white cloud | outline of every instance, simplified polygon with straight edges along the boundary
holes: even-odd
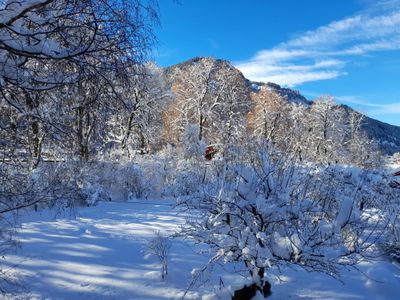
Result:
[[[373,103],[366,101],[361,97],[357,96],[339,96],[335,99],[339,102],[341,102],[349,104],[354,104],[366,107],[381,107],[385,105]]]
[[[283,84],[289,87],[293,87],[309,81],[314,81],[330,79],[335,78],[342,75],[339,71],[333,71],[320,71],[312,72],[314,71],[304,72],[280,72],[274,75],[269,74],[265,77],[258,77],[256,81],[267,82],[272,82],[276,83]]]
[[[340,96],[335,99],[341,103],[357,105],[365,114],[375,117],[379,116],[398,115],[400,114],[400,102],[389,103],[379,104],[370,102],[365,100],[361,97],[357,96]]]
[[[388,37],[395,35],[399,35],[400,31],[400,11],[395,11],[376,16],[367,14],[361,14],[338,21],[333,22],[326,26],[323,26],[313,31],[306,32],[301,36],[291,40],[284,44],[282,44],[291,47],[306,47],[329,48],[336,45],[341,45],[347,42],[355,42]]]
[[[380,6],[374,4],[367,10],[354,16],[343,19],[304,33],[300,36],[295,37],[270,49],[265,49],[257,52],[250,60],[239,62],[235,65],[250,79],[257,81],[269,81],[288,86],[294,86],[310,81],[330,79],[347,74],[345,67],[348,60],[354,60],[354,56],[366,54],[377,51],[400,50],[400,0],[395,0],[379,1]]]
[[[390,103],[392,104],[388,104],[382,105],[378,108],[371,110],[370,111],[371,114],[376,115],[396,115],[400,114],[400,103]]]
[[[269,61],[262,61],[243,63],[238,67],[245,75],[247,77],[256,81],[267,82],[273,82],[290,86],[294,86],[307,81],[311,81],[334,78],[346,74],[338,70],[327,70],[327,68],[338,68],[344,64],[341,60],[326,60],[315,62],[311,64],[294,64],[280,65]]]

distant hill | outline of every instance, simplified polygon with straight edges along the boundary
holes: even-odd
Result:
[[[308,107],[312,107],[313,103],[297,91],[288,88],[284,88],[277,84],[273,83],[254,82],[245,78],[241,72],[232,65],[229,61],[207,57],[197,57],[187,61],[165,68],[164,72],[167,82],[172,86],[178,82],[188,80],[198,81],[200,76],[205,76],[202,72],[202,68],[210,68],[209,77],[207,83],[211,89],[222,84],[220,74],[225,74],[224,78],[228,80],[230,85],[236,85],[240,92],[241,97],[240,100],[244,102],[247,111],[243,113],[248,113],[259,93],[266,92],[276,93],[290,103],[294,103]],[[375,140],[378,143],[381,153],[391,155],[400,151],[400,127],[392,125],[364,116],[361,127],[362,130],[368,138]],[[355,110],[347,106],[338,104],[335,108],[342,110],[348,115]],[[209,90],[204,93],[211,93]]]

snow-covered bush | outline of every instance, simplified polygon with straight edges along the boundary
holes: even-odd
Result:
[[[163,196],[168,197],[176,197],[193,194],[198,190],[199,186],[208,180],[208,172],[209,166],[206,164],[202,150],[199,152],[198,145],[193,147],[198,150],[191,154],[194,156],[190,156],[191,150],[195,151],[191,147],[182,149],[171,149],[171,147],[166,149],[169,154],[163,153],[163,176],[164,174],[163,183]]]
[[[113,162],[92,162],[82,163],[80,162],[78,167],[73,163],[69,164],[70,168],[65,169],[64,175],[70,179],[69,185],[73,188],[86,205],[94,205],[99,201],[127,201],[129,196],[136,198],[145,197],[148,192],[151,188],[151,180],[145,176],[140,165],[130,162],[115,163]]]
[[[384,244],[384,248],[390,258],[399,263],[400,263],[400,225],[398,221],[395,226],[393,226],[392,230],[389,235],[388,241]]]
[[[141,165],[130,162],[115,163],[111,162],[93,162],[70,161],[66,162],[44,162],[26,176],[25,181],[25,192],[18,197],[25,197],[21,202],[35,205],[39,208],[50,207],[55,207],[61,210],[69,209],[79,206],[89,206],[96,205],[98,201],[127,201],[129,196],[135,198],[146,197],[153,188],[152,174],[145,174]],[[22,188],[21,183],[18,187]]]
[[[394,154],[393,155],[391,158],[392,162],[395,164],[400,164],[400,152],[398,152]]]
[[[397,214],[397,217],[393,219],[393,221],[389,224],[388,229],[385,233],[383,240],[380,244],[381,247],[385,253],[389,258],[390,259],[397,262],[398,263],[400,263],[400,222],[399,218],[400,214]],[[398,195],[398,199],[400,199],[400,191]],[[399,190],[397,188],[393,190]]]
[[[183,162],[182,164],[178,164],[178,169],[175,170],[173,174],[171,174],[169,180],[169,185],[165,188],[164,194],[169,196],[178,197],[186,195],[190,195],[197,192],[200,184],[204,182],[206,174],[206,170],[202,167],[194,168],[193,165],[189,164]]]
[[[259,291],[263,293],[267,285],[268,269],[285,265],[297,264],[309,271],[323,272],[335,277],[339,277],[339,266],[356,266],[361,259],[367,259],[376,255],[378,250],[375,246],[396,214],[395,208],[382,210],[383,205],[393,204],[395,199],[382,191],[390,187],[381,187],[377,182],[386,183],[380,174],[368,174],[358,169],[333,166],[324,167],[316,166],[303,167],[294,164],[284,158],[271,158],[264,149],[255,154],[252,164],[225,164],[225,171],[219,174],[212,184],[200,186],[197,193],[180,198],[180,205],[199,217],[188,219],[182,235],[209,245],[215,254],[209,263],[241,263],[247,271],[251,282],[256,284]],[[229,173],[229,181],[225,178]]]
[[[0,215],[0,257],[3,257],[6,253],[8,251],[12,248],[14,248],[17,244],[16,235],[16,231],[17,229],[15,225],[14,227],[15,221],[15,217],[14,213],[7,213],[9,214],[4,214]],[[0,276],[1,274],[1,269],[0,271]],[[0,285],[0,290],[1,288],[1,283]]]
[[[168,267],[169,253],[171,246],[171,242],[169,238],[169,237],[163,235],[160,231],[156,231],[154,237],[148,242],[147,247],[148,253],[157,257],[160,262],[162,268],[161,273],[161,278],[164,279],[168,274]]]

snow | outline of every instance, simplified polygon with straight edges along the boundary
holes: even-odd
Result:
[[[20,235],[21,247],[9,255],[0,264],[1,270],[16,264],[15,271],[21,278],[19,283],[25,288],[10,296],[14,299],[181,299],[190,283],[191,273],[194,268],[201,269],[209,258],[206,252],[199,254],[191,243],[178,238],[172,239],[172,247],[170,251],[169,274],[165,280],[160,279],[161,266],[155,257],[146,255],[146,245],[158,229],[164,235],[172,235],[184,221],[184,216],[177,213],[170,201],[153,201],[139,200],[135,202],[102,202],[98,206],[80,209],[76,219],[62,218],[55,219],[50,211],[30,212],[22,217]],[[400,280],[400,269],[392,263],[385,261],[378,261],[374,263],[364,263],[359,267],[366,276],[353,270],[342,270],[342,283],[328,276],[317,273],[309,273],[297,267],[293,268],[283,269],[280,278],[276,277],[277,273],[267,273],[272,281],[272,299],[397,299]],[[185,299],[229,299],[229,292],[240,285],[243,279],[239,274],[232,274],[227,267],[225,272],[218,269],[214,279],[205,288],[193,288],[186,294]],[[219,290],[218,281],[220,275],[226,287]]]
[[[22,247],[16,254],[9,255],[6,260],[9,264],[17,264],[17,273],[24,276],[22,283],[30,291],[19,295],[24,299],[86,299],[90,298],[105,299],[158,299],[167,298],[176,299],[181,298],[189,282],[189,276],[180,276],[181,272],[186,275],[191,271],[191,267],[202,262],[193,251],[180,241],[175,241],[171,250],[170,275],[165,282],[160,280],[160,267],[156,258],[146,256],[146,243],[153,237],[156,230],[160,230],[163,234],[170,235],[174,233],[177,227],[183,220],[166,205],[129,203],[120,203],[108,202],[92,208],[82,209],[79,213],[79,217],[74,220],[63,218],[55,220],[49,214],[37,213],[24,218],[21,228],[20,238]],[[186,296],[189,300],[197,294],[190,292]],[[187,262],[195,262],[187,268]]]
[[[261,88],[257,83],[253,83],[252,82],[251,87],[254,92],[257,92],[261,90]]]
[[[377,300],[392,299],[398,299],[398,290],[400,282],[400,269],[391,263],[382,261],[378,261],[374,263],[365,263],[360,266],[360,271],[364,272],[365,276],[354,270],[342,270],[342,283],[325,274],[315,273],[306,273],[297,268],[281,270],[285,275],[279,279],[275,277],[272,287],[273,294],[269,299],[273,300],[282,299],[322,299],[326,300],[353,299],[373,299]]]
[[[351,213],[352,213],[353,205],[353,199],[352,199],[349,197],[344,197],[342,200],[340,207],[340,209],[337,216],[336,222],[336,226],[339,230],[340,229],[349,221]]]

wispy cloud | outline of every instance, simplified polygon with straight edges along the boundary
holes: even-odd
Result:
[[[400,102],[389,103],[381,104],[373,103],[365,100],[361,97],[357,96],[339,96],[335,98],[339,102],[347,104],[355,105],[359,107],[361,111],[370,116],[375,117],[379,116],[398,115],[400,114]]]
[[[346,75],[346,66],[349,60],[353,60],[354,56],[363,55],[373,52],[395,50],[400,49],[400,0],[379,1],[380,6],[375,5],[362,12],[350,17],[343,19],[304,33],[276,46],[271,49],[265,49],[257,52],[250,60],[239,62],[235,65],[249,78],[256,81],[270,81],[289,86],[299,85],[308,81],[324,80]]]
[[[354,96],[340,96],[335,98],[339,102],[350,104],[355,104],[365,108],[365,109],[371,113],[376,114],[380,114],[391,115],[400,114],[400,102],[388,103],[380,104],[374,103],[364,100],[360,97]]]
[[[387,104],[383,105],[380,107],[370,111],[371,115],[383,115],[387,116],[388,115],[399,115],[400,113],[400,103],[390,103],[392,104]]]

